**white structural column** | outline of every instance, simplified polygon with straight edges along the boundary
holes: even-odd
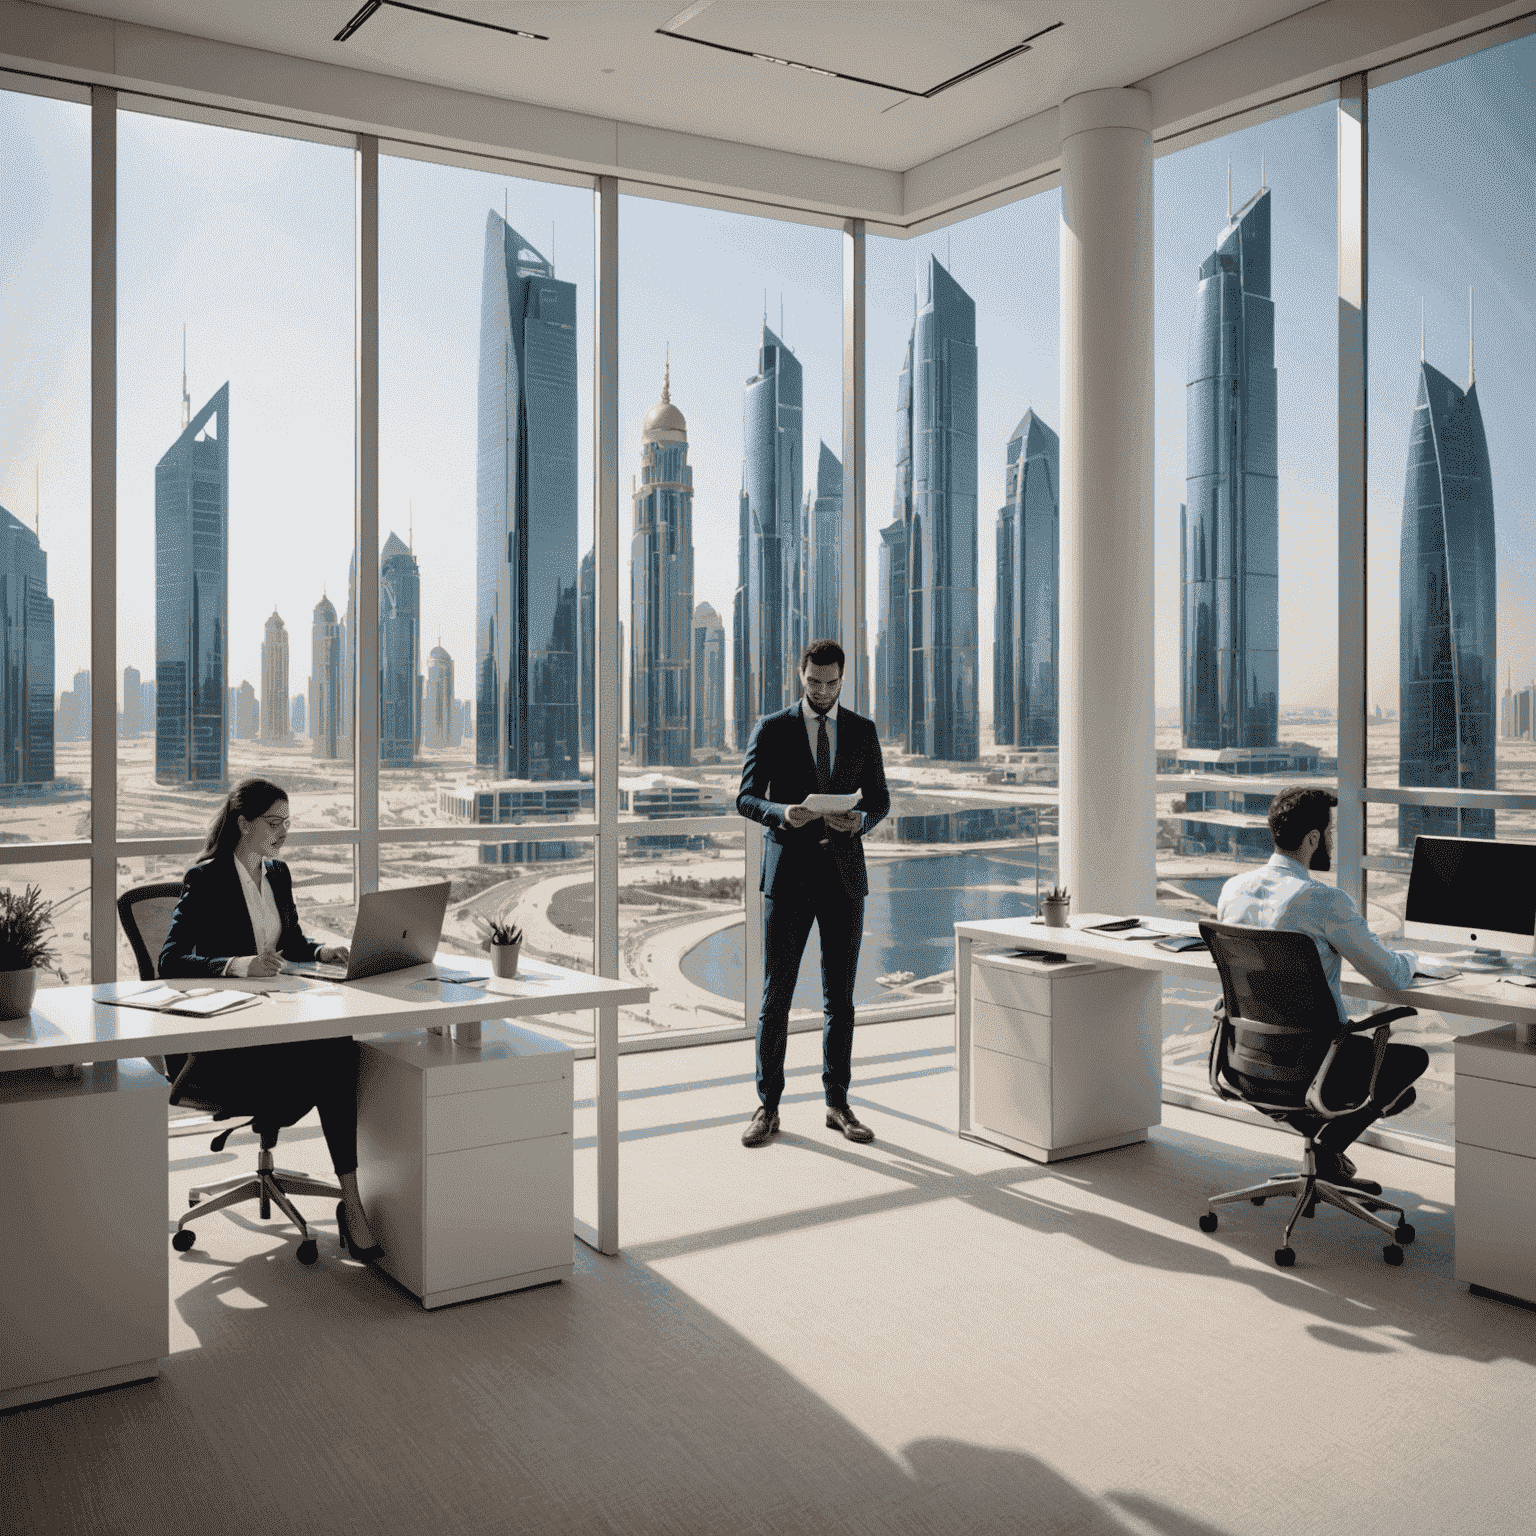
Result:
[[[1062,209],[1060,254],[1061,364],[1060,707],[1061,876],[1077,911],[1149,912],[1155,891],[1155,749],[1153,695],[1153,194],[1150,96],[1140,90],[1114,89],[1084,93],[1061,103]]]
[[[846,651],[849,676],[845,681],[844,697],[858,714],[872,714],[866,631],[865,427],[865,220],[846,220],[843,239],[843,497],[841,595],[841,643]]]

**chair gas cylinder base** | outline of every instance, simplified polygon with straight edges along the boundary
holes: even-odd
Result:
[[[299,1231],[298,1258],[301,1263],[312,1264],[318,1259],[318,1245],[290,1197],[311,1196],[339,1202],[343,1197],[341,1189],[302,1172],[274,1168],[273,1151],[277,1139],[278,1127],[252,1127],[258,1129],[261,1143],[256,1170],[189,1190],[189,1212],[180,1218],[171,1245],[181,1253],[193,1247],[196,1235],[188,1223],[203,1216],[253,1200],[257,1201],[261,1220],[270,1220],[274,1204]],[[215,1150],[220,1149],[230,1133],[226,1131],[214,1139]]]
[[[1317,1175],[1317,1136],[1332,1120],[1360,1111],[1374,1101],[1392,1022],[1417,1013],[1412,1007],[1392,1007],[1364,1020],[1341,1023],[1314,941],[1304,933],[1204,922],[1199,925],[1221,977],[1225,1015],[1217,1021],[1209,1061],[1209,1082],[1219,1098],[1245,1103],[1296,1130],[1304,1138],[1303,1169],[1211,1197],[1198,1225],[1207,1234],[1218,1229],[1217,1207],[1247,1201],[1260,1207],[1271,1198],[1295,1198],[1275,1259],[1279,1268],[1293,1267],[1297,1258],[1291,1239],[1299,1219],[1312,1216],[1321,1203],[1369,1224],[1391,1240],[1381,1250],[1386,1263],[1399,1266],[1416,1233],[1403,1208],[1380,1197],[1380,1187],[1359,1182],[1340,1185]],[[1360,1101],[1328,1108],[1322,1091],[1345,1039],[1366,1029],[1374,1032],[1375,1060],[1368,1088]],[[1381,1109],[1387,1115],[1408,1106],[1415,1097],[1411,1087]]]

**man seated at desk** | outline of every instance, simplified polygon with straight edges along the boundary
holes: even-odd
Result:
[[[1372,933],[1350,894],[1313,878],[1309,871],[1331,869],[1331,818],[1338,795],[1317,786],[1287,787],[1274,797],[1267,819],[1276,850],[1264,866],[1226,881],[1216,910],[1219,922],[1309,933],[1316,943],[1341,1022],[1349,1020],[1341,988],[1342,959],[1346,959],[1365,977],[1380,987],[1401,990],[1410,984],[1418,957],[1413,952],[1389,949]],[[1318,1176],[1335,1183],[1353,1183],[1357,1169],[1344,1151],[1375,1119],[1404,1110],[1415,1100],[1412,1085],[1429,1067],[1428,1053],[1416,1046],[1388,1043],[1373,1103],[1328,1123],[1317,1138]],[[1362,1099],[1369,1085],[1375,1054],[1370,1038],[1353,1035],[1344,1041],[1325,1085],[1324,1101],[1330,1108]]]

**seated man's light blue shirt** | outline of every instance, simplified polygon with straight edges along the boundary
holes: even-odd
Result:
[[[1409,986],[1418,957],[1412,952],[1389,949],[1372,933],[1350,894],[1314,879],[1299,861],[1277,851],[1262,868],[1228,879],[1221,892],[1217,912],[1219,922],[1302,932],[1314,937],[1341,1022],[1349,1018],[1341,988],[1341,956],[1376,985],[1397,990]]]

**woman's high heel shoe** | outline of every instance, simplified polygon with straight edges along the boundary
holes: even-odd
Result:
[[[354,1245],[347,1220],[344,1202],[338,1204],[336,1211],[339,1244],[344,1248],[352,1259],[365,1263],[371,1263],[383,1256],[382,1246],[377,1243],[367,1248],[362,1248]]]

